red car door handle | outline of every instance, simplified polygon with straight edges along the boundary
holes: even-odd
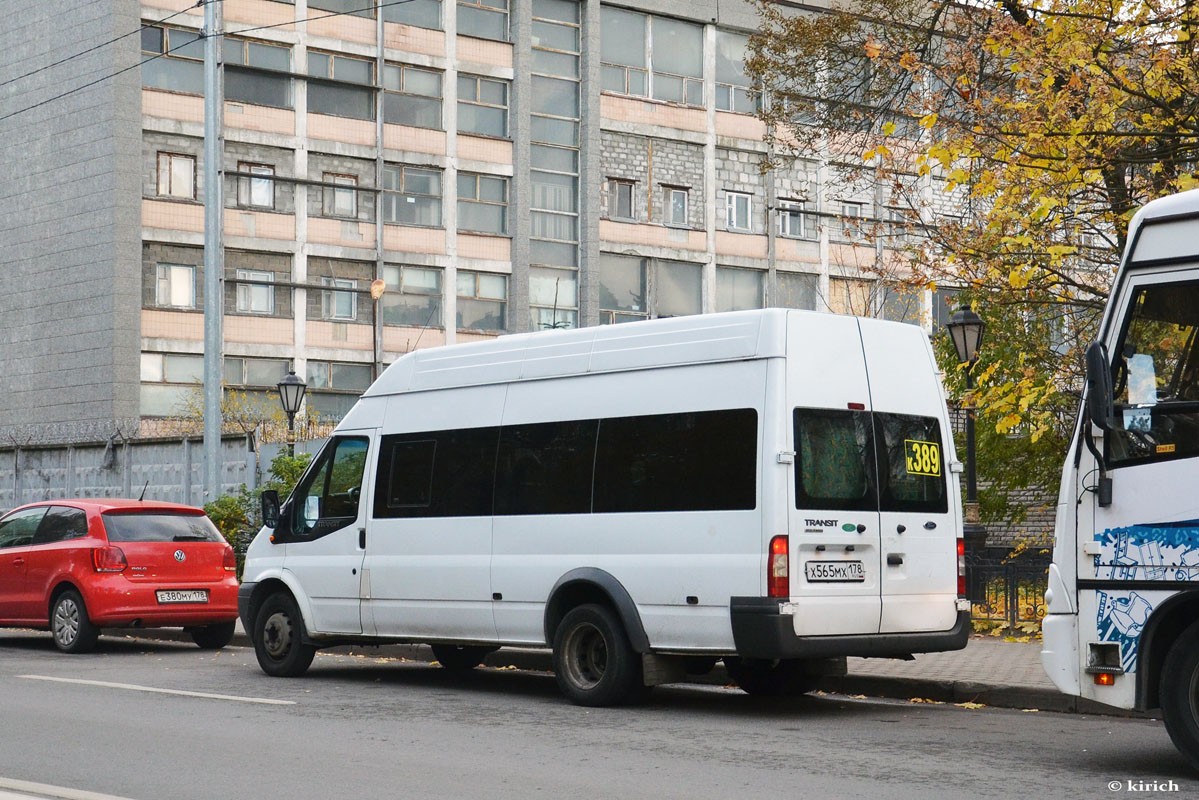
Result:
[[[15,566],[21,566],[25,564],[24,558],[17,558],[12,561]]]

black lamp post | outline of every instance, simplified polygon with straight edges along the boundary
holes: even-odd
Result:
[[[985,324],[981,317],[968,307],[964,306],[955,313],[946,326],[950,333],[960,363],[966,364],[966,385],[968,401],[966,408],[966,502],[964,510],[964,537],[974,548],[980,547],[985,543],[986,531],[980,520],[977,497],[976,465],[975,414],[973,393],[974,385],[972,370],[977,361],[985,330]]]
[[[284,379],[277,384],[277,388],[282,406],[288,422],[289,446],[290,455],[294,456],[294,419],[303,402],[307,386],[292,370]]]

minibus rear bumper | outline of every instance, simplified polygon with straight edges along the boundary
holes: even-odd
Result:
[[[734,641],[738,656],[753,658],[819,658],[845,656],[868,657],[899,657],[917,653],[959,650],[966,646],[971,630],[971,613],[965,610],[958,612],[955,626],[945,631],[806,637],[795,635],[792,615],[780,613],[781,601],[777,598],[747,597],[731,597],[730,612]]]

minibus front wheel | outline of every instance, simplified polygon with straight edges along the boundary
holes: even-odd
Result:
[[[304,624],[296,602],[290,594],[278,590],[266,598],[258,610],[252,636],[258,662],[264,672],[275,677],[296,677],[305,673],[314,658],[317,647],[303,643]]]
[[[639,657],[633,649],[616,614],[606,606],[586,603],[573,609],[564,616],[554,633],[553,656],[556,678],[560,688],[571,701],[579,705],[596,707],[617,705],[630,699],[642,688],[642,677]]]

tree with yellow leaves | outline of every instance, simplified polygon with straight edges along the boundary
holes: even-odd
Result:
[[[884,186],[888,198],[875,217],[897,219],[918,235],[907,237],[910,284],[962,287],[961,299],[977,303],[988,324],[988,338],[977,370],[979,415],[992,433],[979,441],[980,473],[1002,489],[1054,485],[1077,405],[1082,348],[1093,334],[1136,208],[1152,198],[1196,186],[1196,151],[1199,146],[1199,61],[1194,48],[1199,10],[1192,2],[1107,0],[1005,0],[987,5],[918,0],[863,0],[818,13],[757,0],[762,22],[759,35],[751,37],[746,69],[768,98],[762,113],[773,149],[783,156],[821,157],[839,163],[844,180]],[[950,346],[938,345],[953,390],[961,391],[961,374]]]

